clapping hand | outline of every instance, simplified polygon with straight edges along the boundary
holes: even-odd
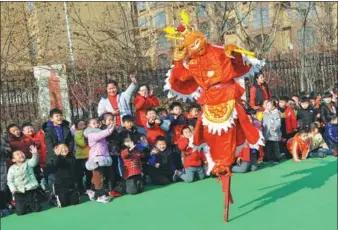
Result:
[[[137,80],[135,76],[135,73],[131,73],[130,76],[130,80],[131,78],[132,83],[137,84]]]

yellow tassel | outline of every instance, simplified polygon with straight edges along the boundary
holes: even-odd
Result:
[[[180,14],[182,20],[185,25],[189,26],[189,17],[185,9],[183,9]]]

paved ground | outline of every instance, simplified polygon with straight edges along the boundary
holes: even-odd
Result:
[[[230,206],[230,222],[226,224],[223,220],[223,196],[220,185],[215,179],[208,179],[190,184],[179,183],[163,187],[148,187],[145,193],[134,196],[126,196],[119,198],[108,204],[101,204],[90,201],[85,201],[77,206],[62,209],[52,208],[39,213],[22,216],[11,215],[1,220],[1,230],[18,230],[22,229],[47,230],[73,229],[90,230],[112,229],[131,230],[138,229],[155,230],[234,230],[244,230],[249,229],[256,230],[337,230],[337,160],[331,156],[324,159],[312,159],[299,163],[288,161],[276,166],[269,165],[259,171],[242,175],[237,174],[232,177],[232,190],[235,203]]]

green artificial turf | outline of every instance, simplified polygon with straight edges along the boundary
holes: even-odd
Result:
[[[144,193],[133,196],[128,195],[114,200],[108,204],[103,204],[91,201],[85,201],[77,206],[65,208],[50,208],[41,212],[18,217],[14,214],[1,219],[1,230],[17,230],[21,229],[48,230],[73,229],[88,230],[114,229],[129,230],[139,229],[154,230],[225,230],[319,230],[337,230],[337,160],[333,157],[328,157],[324,159],[310,159],[300,163],[296,163],[290,160],[276,166],[268,165],[263,169],[255,172],[244,174],[235,174],[232,178],[232,192],[235,203],[230,206],[230,222],[224,224],[223,217],[223,195],[220,184],[214,179],[208,179],[190,184],[178,183],[163,187],[148,187]]]

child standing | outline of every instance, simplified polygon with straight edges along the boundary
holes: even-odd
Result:
[[[9,169],[7,177],[7,181],[9,188],[15,199],[16,203],[16,211],[17,215],[21,215],[25,214],[29,211],[35,212],[39,212],[41,209],[40,202],[38,198],[38,190],[39,185],[37,180],[35,177],[33,169],[38,163],[38,152],[36,146],[30,146],[30,152],[33,158],[26,160],[25,154],[19,150],[12,152],[12,160],[14,163]]]
[[[177,176],[184,180],[184,181],[189,183],[194,181],[195,177],[201,180],[205,178],[205,173],[202,166],[202,163],[206,164],[208,163],[204,154],[194,149],[192,144],[193,140],[193,135],[192,131],[189,126],[184,126],[181,131],[182,135],[178,141],[178,148],[182,151],[182,155],[184,170],[184,172],[178,174]]]
[[[330,123],[328,125],[327,123],[326,129],[328,144],[330,148],[334,150],[333,156],[334,155],[338,156],[337,155],[338,141],[338,124],[337,114],[336,117],[332,118]]]
[[[115,126],[115,129],[113,131],[106,139],[110,156],[112,159],[112,165],[109,167],[105,167],[104,176],[105,174],[105,179],[104,183],[105,189],[109,191],[108,193],[110,197],[120,197],[122,192],[124,192],[123,189],[120,191],[116,191],[119,190],[118,186],[119,182],[123,182],[120,173],[121,169],[120,150],[120,144],[119,133],[116,128],[114,119],[114,115],[111,113],[106,113],[102,115],[101,120],[102,124],[101,129],[103,130],[107,128],[109,126]]]
[[[88,158],[89,152],[89,147],[86,139],[84,136],[83,132],[86,127],[86,122],[83,120],[79,120],[75,122],[75,126],[76,130],[74,136],[74,137],[76,148],[75,156],[76,160],[76,173],[77,181],[76,179],[77,184],[80,194],[84,194],[85,190],[83,183],[83,177],[85,174],[86,182],[85,182],[87,193],[91,188],[91,184],[92,172],[86,169],[85,164]]]
[[[178,102],[173,102],[170,106],[170,112],[169,119],[171,124],[172,138],[172,143],[176,143],[180,137],[181,133],[181,129],[186,125],[188,124],[187,120],[186,119],[182,113],[183,112],[182,105]]]
[[[128,137],[126,137],[123,142],[123,148],[124,148],[121,152],[121,156],[123,160],[123,178],[125,179],[126,191],[127,193],[132,195],[137,194],[143,192],[144,188],[143,189],[142,169],[141,160],[140,158],[142,157],[141,153],[136,150],[135,148],[136,146],[134,142]]]
[[[76,176],[75,169],[76,161],[74,157],[70,154],[67,145],[63,144],[60,144],[55,147],[55,155],[56,153],[55,159],[53,162],[56,169],[55,181],[54,186],[54,192],[56,196],[57,202],[58,207],[67,207],[67,206],[79,204],[79,192],[75,185],[76,181]]]
[[[325,126],[330,123],[332,118],[334,118],[336,113],[335,108],[331,103],[332,101],[332,94],[329,92],[325,92],[322,97],[322,101],[320,107],[320,115],[321,119]]]
[[[153,184],[158,185],[166,185],[172,182],[173,180],[173,176],[178,174],[175,167],[172,155],[173,154],[172,150],[167,147],[166,139],[162,136],[158,136],[155,141],[155,147],[152,149],[149,161],[149,173]]]
[[[266,141],[265,147],[264,151],[265,161],[271,161],[275,163],[279,163],[280,161],[280,155],[279,142],[281,138],[282,134],[280,129],[281,127],[281,120],[279,112],[276,107],[276,102],[272,100],[268,100],[266,107],[266,110],[264,111],[263,122],[263,134]]]
[[[315,121],[315,116],[316,116],[315,112],[310,104],[309,98],[305,97],[301,97],[300,104],[300,108],[297,114],[297,119],[300,124],[300,128],[305,128],[310,129],[311,124]]]
[[[112,160],[110,156],[107,143],[105,138],[109,136],[113,131],[115,126],[109,126],[104,130],[99,129],[99,122],[95,119],[90,119],[88,126],[88,128],[84,130],[84,135],[88,140],[89,145],[90,149],[88,161],[86,163],[86,169],[92,171],[92,182],[95,188],[95,193],[88,193],[90,200],[96,200],[97,202],[106,203],[110,202],[110,198],[105,195],[104,186],[104,167],[108,167],[112,165]]]

